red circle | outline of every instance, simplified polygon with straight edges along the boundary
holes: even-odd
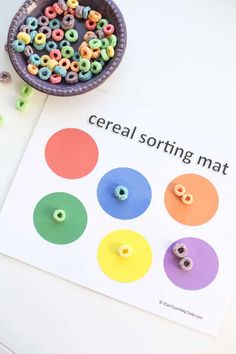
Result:
[[[73,128],[67,128],[69,129],[64,129],[57,132],[50,138],[46,146],[45,153],[45,157],[48,165],[53,172],[61,177],[69,179],[75,179],[83,177],[89,174],[93,170],[97,163],[98,159],[98,149],[96,143],[90,135],[81,130]]]

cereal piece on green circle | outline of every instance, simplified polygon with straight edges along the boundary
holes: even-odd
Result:
[[[70,29],[65,32],[65,37],[68,41],[73,43],[77,41],[79,36],[77,31],[74,29]]]
[[[63,66],[57,65],[59,66],[55,66],[54,69],[54,73],[63,77],[65,77],[67,74],[67,70],[62,67]]]
[[[55,49],[57,49],[57,43],[53,41],[48,41],[50,42],[47,42],[46,46],[46,50],[49,52]]]
[[[43,67],[39,69],[38,74],[39,78],[42,80],[47,81],[50,77],[52,73],[50,69],[47,67]]]
[[[102,59],[106,62],[110,60],[110,58],[107,53],[106,49],[102,49],[101,51],[101,55]]]
[[[25,43],[21,40],[14,40],[12,44],[12,48],[17,52],[23,52],[25,48]]]
[[[88,81],[92,78],[92,73],[91,71],[85,72],[87,73],[80,71],[79,76],[79,80],[83,82]]]
[[[12,79],[11,78],[11,74],[9,72],[5,71],[1,72],[0,73],[0,82],[5,84],[6,83],[10,83]]]
[[[102,30],[108,23],[108,21],[109,20],[105,19],[102,18],[97,24],[97,28],[98,30]]]
[[[38,54],[34,54],[29,57],[29,61],[32,65],[36,66],[40,66],[41,64],[41,59],[39,55]]]
[[[109,45],[109,40],[106,38],[105,38],[101,40],[101,49],[106,49]]]
[[[38,19],[35,17],[28,17],[26,20],[26,25],[29,26],[30,29],[32,30],[36,30],[38,26]]]
[[[46,46],[46,42],[42,44],[36,44],[34,41],[33,45],[36,50],[40,51],[44,50]]]
[[[69,84],[76,84],[78,81],[78,73],[76,72],[71,71],[69,72],[68,72],[65,78],[66,83]]]
[[[92,73],[96,75],[99,74],[102,70],[102,66],[100,62],[96,61],[95,60],[92,64],[91,62],[91,67],[90,69]]]
[[[49,26],[52,30],[57,29],[61,28],[60,27],[60,20],[56,18],[49,21]]]
[[[80,70],[85,73],[89,71],[90,69],[91,64],[89,60],[85,58],[81,58],[79,64],[80,62]]]
[[[109,38],[108,36],[109,45],[113,46],[115,48],[117,44],[117,39],[116,35],[112,34]]]
[[[70,42],[69,41],[64,39],[65,40],[62,40],[59,44],[60,49],[62,49],[62,48],[67,46],[71,46]]]
[[[24,84],[23,86],[22,84],[20,91],[21,97],[26,98],[32,95],[33,91],[33,88],[30,86],[26,84]]]
[[[75,61],[79,62],[80,60],[80,54],[77,52],[75,52],[72,58],[73,61]]]
[[[103,42],[99,39],[91,39],[89,42],[89,44],[90,48],[95,49],[97,49],[101,47],[102,43]]]
[[[16,109],[21,112],[25,111],[27,108],[28,104],[26,99],[24,98],[19,98],[16,102]]]
[[[72,57],[73,57],[74,53],[74,51],[73,47],[67,46],[65,47],[63,47],[61,51],[63,58],[67,58],[68,59]]]
[[[17,39],[23,41],[26,45],[30,43],[31,38],[30,35],[25,32],[19,32],[17,35]]]

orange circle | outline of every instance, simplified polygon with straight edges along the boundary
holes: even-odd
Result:
[[[49,140],[46,146],[45,153],[45,157],[48,165],[54,173],[64,178],[70,179],[74,179],[83,177],[90,173],[93,170],[97,163],[98,157],[98,150],[97,146],[95,142],[91,136],[85,132],[81,130],[72,128],[68,128],[59,131],[52,136]]]
[[[218,208],[219,202],[219,198],[216,189],[212,183],[205,178],[201,176],[194,174],[186,174],[178,177],[171,181],[166,190],[165,195],[165,205],[168,212],[175,220],[185,225],[191,226],[195,226],[203,224],[209,221],[215,214]],[[182,202],[181,197],[176,196],[174,192],[174,188],[176,184],[182,184],[186,189],[186,193],[192,194],[194,199],[193,204],[187,205]]]

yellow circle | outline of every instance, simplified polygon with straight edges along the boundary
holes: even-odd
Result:
[[[123,282],[133,282],[143,277],[148,271],[152,263],[152,251],[150,246],[143,236],[136,232],[129,230],[117,230],[108,234],[101,242],[98,249],[98,262],[103,272],[110,278],[116,281]],[[132,254],[130,257],[126,258],[120,256],[118,250],[124,244],[132,248]]]

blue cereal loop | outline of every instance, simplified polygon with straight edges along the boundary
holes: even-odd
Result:
[[[79,74],[79,80],[83,82],[88,81],[92,78],[92,74],[91,71],[89,71],[85,73],[81,71]]]
[[[33,43],[34,39],[38,32],[34,30],[35,31],[30,32],[30,34],[29,34],[31,39],[30,42],[31,43]]]
[[[55,73],[63,77],[66,77],[67,73],[67,70],[63,68],[64,67],[57,65],[59,66],[55,66],[54,70],[54,74]]]
[[[79,62],[80,60],[80,56],[78,52],[75,52],[72,58],[73,61]]]
[[[53,41],[48,41],[50,42],[47,42],[46,46],[46,50],[49,52],[55,49],[57,49],[57,43]]]
[[[32,30],[33,30],[37,29],[38,25],[38,19],[34,17],[28,17],[26,20],[26,25]]]
[[[85,6],[83,9],[83,19],[87,19],[90,11],[91,11],[91,8],[89,6]]]
[[[43,67],[39,69],[38,74],[39,78],[45,81],[49,79],[52,73],[50,69],[46,67]]]
[[[23,52],[25,48],[25,43],[23,41],[19,40],[15,40],[14,42],[13,40],[12,47],[16,52]]]
[[[49,26],[52,30],[59,29],[60,27],[60,20],[56,18],[49,21]]]
[[[39,44],[33,43],[34,48],[39,51],[41,51],[45,49],[46,43],[42,44]]]
[[[29,61],[32,65],[37,66],[39,66],[41,63],[41,59],[39,55],[38,54],[34,54],[29,57]]]

